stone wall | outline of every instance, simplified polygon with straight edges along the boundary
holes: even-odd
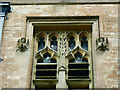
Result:
[[[27,25],[26,18],[28,16],[99,16],[100,18],[100,35],[103,37],[108,37],[110,43],[109,46],[109,51],[102,52],[98,51],[95,51],[96,54],[94,63],[94,67],[93,67],[95,71],[94,76],[95,74],[94,80],[94,84],[95,88],[118,88],[118,39],[118,5],[116,4],[89,4],[83,5],[85,4],[81,5],[11,5],[12,9],[12,12],[7,15],[8,19],[6,20],[5,21],[2,39],[1,54],[2,58],[4,58],[4,60],[2,63],[2,87],[5,88],[29,88],[30,86],[30,77],[31,69],[29,69],[30,64],[32,63],[29,57],[30,55],[30,50],[29,50],[25,52],[16,52],[16,48],[17,40],[25,36],[26,26]]]

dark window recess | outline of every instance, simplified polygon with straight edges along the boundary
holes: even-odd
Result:
[[[82,63],[80,64],[69,64],[68,67],[70,69],[88,69],[89,65],[88,63]]]
[[[82,61],[81,57],[82,59],[82,53],[81,55],[78,51],[75,55],[75,59],[74,63],[81,63]]]
[[[36,68],[39,69],[57,69],[57,65],[37,65]]]
[[[57,59],[52,58],[51,61],[51,63],[57,63],[56,60]]]
[[[44,60],[40,59],[37,60],[37,63],[57,63],[57,62],[55,58],[51,58],[51,55],[49,53],[45,53],[47,54],[44,54]]]
[[[87,64],[88,60],[87,58],[83,58],[82,61],[82,62],[86,62]]]
[[[56,71],[36,71],[36,76],[56,76]]]
[[[69,63],[81,63],[82,61],[82,54],[78,52],[75,54],[75,59],[73,59],[69,60]]]
[[[71,70],[69,71],[68,72],[68,76],[89,76],[89,70],[72,70],[74,71]]]
[[[51,56],[49,53],[45,53],[43,56],[44,58],[43,63],[51,63],[51,58],[50,60]]]
[[[82,62],[87,63],[88,61],[88,59],[84,57],[83,59],[82,57],[82,61],[80,56],[80,61],[80,62],[77,61],[78,59],[79,61],[79,57],[77,57],[75,62],[75,59],[69,59],[69,63],[83,63]]]
[[[40,50],[44,48],[45,46],[45,40],[44,42],[45,38],[44,37],[40,37],[39,39],[38,46],[38,50]]]
[[[69,76],[68,79],[89,79],[91,77],[87,76]]]
[[[68,79],[89,79],[89,64],[87,63],[76,63],[78,64],[73,63],[69,63],[68,66],[69,71],[68,72]]]
[[[38,58],[37,63],[43,63],[43,60],[39,59]]]
[[[51,44],[52,45],[50,45],[53,50],[57,51],[57,38],[55,36],[50,39],[52,39]]]
[[[6,14],[10,12],[10,6],[8,5],[4,6],[6,5],[3,5],[1,10],[1,7],[0,10],[3,11],[1,12]]]
[[[88,50],[88,42],[86,37],[84,37],[86,36],[82,37],[81,43],[81,47],[86,50]]]
[[[38,85],[35,85],[35,90],[56,90],[56,86],[55,85],[51,87],[47,88],[44,88],[43,86],[43,88]],[[34,90],[34,89],[33,88],[33,90]]]
[[[42,64],[44,65],[41,64],[37,64],[36,69],[36,79],[56,79],[57,77],[56,78],[57,68],[57,64],[52,64],[48,65]]]
[[[75,45],[75,39],[74,41],[75,38],[73,36],[69,38],[70,42],[69,40],[69,50],[74,49]]]
[[[74,57],[73,59],[69,59],[69,63],[74,63],[75,61]]]
[[[80,88],[76,87],[77,88],[70,86],[68,88],[68,90],[89,90],[89,84],[82,84],[78,87]]]
[[[42,76],[44,77],[40,76],[36,76],[36,79],[56,79],[58,77],[54,76]]]

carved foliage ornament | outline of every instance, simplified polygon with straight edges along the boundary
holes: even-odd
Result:
[[[67,35],[66,32],[62,33],[64,32],[60,32],[60,38],[58,39],[60,39],[59,52],[61,53],[65,53],[67,49],[67,44],[66,43],[67,39]]]

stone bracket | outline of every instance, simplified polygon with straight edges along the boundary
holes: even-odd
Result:
[[[27,39],[23,37],[24,38],[18,39],[17,44],[17,48],[19,48],[15,51],[17,52],[18,50],[21,51],[26,51],[24,50],[28,49],[29,41],[29,39],[25,40]]]
[[[96,48],[97,46],[96,50],[100,49],[98,50],[103,51],[108,50],[109,52],[109,45],[108,38],[106,37],[99,37],[96,41]]]

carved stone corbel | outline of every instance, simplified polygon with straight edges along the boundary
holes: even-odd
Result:
[[[26,51],[24,50],[28,49],[29,41],[29,39],[25,40],[27,39],[23,37],[24,38],[18,39],[17,44],[17,48],[19,48],[15,51],[17,52],[18,50],[21,51]]]
[[[97,46],[96,50],[98,50],[98,49],[102,51],[108,50],[109,52],[109,45],[108,38],[106,37],[101,37],[97,39],[96,42],[96,48]]]

